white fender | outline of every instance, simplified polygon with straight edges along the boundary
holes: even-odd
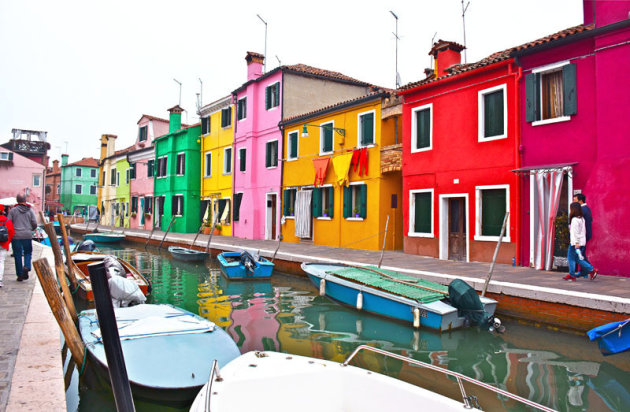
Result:
[[[420,327],[420,312],[419,308],[415,307],[413,311],[414,315],[413,323],[413,327],[418,328]]]
[[[362,292],[359,292],[357,296],[356,305],[356,309],[361,310],[363,306],[363,296]]]
[[[325,296],[326,286],[325,278],[324,280],[323,277],[320,281],[320,282],[319,292],[321,296]]]

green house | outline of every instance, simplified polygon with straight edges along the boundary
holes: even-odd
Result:
[[[98,182],[98,174],[99,168],[98,161],[93,158],[84,158],[76,162],[68,164],[68,155],[62,155],[62,160],[60,188],[60,202],[64,204],[63,208],[70,213],[75,214],[79,210],[86,215],[89,206],[97,206]]]
[[[169,109],[169,133],[154,140],[155,147],[154,212],[154,225],[163,231],[167,230],[173,216],[176,216],[171,227],[171,232],[193,233],[199,230],[201,224],[200,203],[201,151],[200,143],[201,129],[199,124],[188,126],[181,124],[181,114],[183,110],[179,105]]]

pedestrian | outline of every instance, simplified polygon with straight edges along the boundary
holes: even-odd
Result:
[[[570,204],[570,212],[569,216],[570,226],[570,243],[567,257],[569,266],[569,274],[562,278],[565,280],[575,281],[577,279],[576,272],[576,263],[579,263],[580,267],[587,272],[590,279],[594,280],[599,272],[585,258],[584,253],[586,242],[586,226],[581,205],[577,201]],[[582,277],[588,276],[583,273]]]
[[[14,237],[11,243],[12,245],[16,269],[17,281],[27,280],[29,277],[28,273],[31,268],[32,244],[33,230],[37,229],[37,222],[35,214],[32,208],[26,203],[26,199],[24,195],[17,195],[17,199],[18,205],[13,208],[9,213],[8,217],[12,222],[14,227],[15,233]]]
[[[586,196],[580,192],[573,197],[573,201],[580,203],[585,221],[586,229],[586,241],[587,243],[584,247],[584,258],[588,260],[586,251],[588,244],[592,237],[592,223],[593,219],[592,214],[590,207],[586,203]],[[581,272],[581,266],[576,274],[579,276]]]
[[[13,238],[14,234],[14,228],[12,222],[4,214],[4,206],[0,204],[0,288],[4,287],[3,286],[3,279],[5,259],[8,254],[9,247],[10,243]]]

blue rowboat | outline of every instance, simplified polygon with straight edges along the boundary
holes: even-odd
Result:
[[[241,252],[223,252],[217,256],[222,272],[227,278],[232,280],[255,279],[266,279],[271,277],[275,264],[260,256],[257,257],[246,250]]]
[[[202,261],[206,259],[209,255],[209,253],[182,247],[174,246],[170,246],[168,249],[174,259],[191,262],[196,261]]]
[[[414,278],[395,272],[372,268],[361,268],[340,264],[302,263],[301,267],[311,280],[320,290],[320,295],[325,295],[338,302],[372,313],[407,322],[415,327],[425,327],[441,332],[461,328],[473,324],[484,324],[491,319],[496,309],[497,301],[479,296],[479,308],[468,313],[461,311],[448,300],[448,287],[436,283]],[[368,278],[376,276],[377,281],[370,285]],[[476,319],[480,314],[482,319]],[[476,295],[473,289],[471,294]]]
[[[610,355],[623,352],[630,349],[630,319],[627,320],[609,323],[595,328],[586,333],[591,341],[597,340],[601,352],[605,355]]]
[[[125,239],[125,235],[121,233],[87,233],[83,235],[84,239],[88,240],[88,239],[93,241],[96,243],[117,243]]]
[[[115,313],[128,376],[134,397],[142,398],[172,404],[189,404],[209,378],[212,365],[215,358],[222,367],[240,355],[237,345],[225,331],[208,320],[185,310],[169,305],[144,304],[131,307],[115,309]],[[107,376],[107,361],[95,309],[82,311],[79,318],[79,329],[89,357],[97,366],[97,372],[103,376]]]

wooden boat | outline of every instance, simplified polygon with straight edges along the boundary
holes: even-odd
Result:
[[[414,327],[427,327],[441,332],[467,326],[470,318],[448,300],[449,287],[395,272],[371,267],[362,268],[340,264],[302,263],[301,267],[315,285],[319,287],[320,293],[344,304],[372,313],[412,323]],[[483,323],[492,318],[496,309],[497,301],[479,296],[480,304],[476,312],[485,312]],[[473,318],[478,317],[480,313],[473,313]]]
[[[83,235],[84,240],[90,239],[96,243],[117,243],[125,239],[126,235],[121,233],[106,233],[87,233]]]
[[[273,272],[274,264],[268,260],[260,256],[257,257],[247,251],[240,252],[223,252],[217,256],[223,274],[229,279],[235,279],[239,280],[248,279],[263,279],[270,278]]]
[[[98,252],[78,251],[70,254],[73,267],[73,271],[79,283],[79,296],[84,299],[91,301],[94,299],[87,265],[103,260],[108,255]],[[138,285],[143,294],[146,296],[150,293],[150,285],[148,280],[134,267],[123,259],[117,258],[127,273],[127,278],[131,277]]]
[[[114,309],[128,376],[134,397],[138,397],[171,404],[185,403],[187,407],[209,378],[213,360],[217,360],[219,365],[223,366],[241,354],[237,345],[225,331],[209,320],[180,308],[169,305],[142,304],[136,306]],[[104,347],[102,343],[96,311],[92,309],[81,312],[79,319],[79,330],[89,356],[96,364],[98,372],[102,375],[107,375],[107,362]]]
[[[209,381],[200,391],[192,405],[190,412],[227,412],[246,411],[269,412],[321,412],[378,412],[395,410],[406,411],[460,411],[477,407],[481,409],[482,398],[467,395],[471,385],[463,386],[463,380],[529,406],[546,411],[554,411],[552,409],[456,372],[372,347],[361,345],[342,363],[277,352],[249,352],[232,361],[220,370],[214,367]],[[368,350],[455,378],[459,384],[462,401],[458,401],[431,391],[391,377],[348,365],[359,350]]]
[[[209,253],[192,249],[175,246],[170,246],[168,249],[174,259],[191,262],[194,261],[202,261],[206,259],[209,255]]]
[[[605,355],[610,355],[619,353],[630,350],[630,318],[623,321],[614,322],[599,326],[587,332],[588,337],[592,341],[597,340],[601,352]]]

